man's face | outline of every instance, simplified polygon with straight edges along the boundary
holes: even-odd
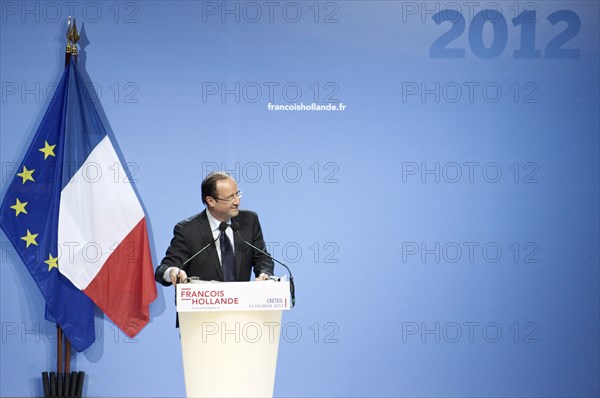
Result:
[[[238,190],[236,182],[231,177],[226,179],[217,181],[216,186],[217,193],[216,198],[208,197],[206,200],[212,215],[219,221],[227,221],[239,214],[240,197],[239,199],[236,194]]]

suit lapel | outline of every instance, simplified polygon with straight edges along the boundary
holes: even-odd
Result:
[[[208,249],[209,253],[208,254],[210,265],[214,267],[221,279],[224,280],[224,276],[217,252],[216,247]],[[213,241],[213,237],[212,232],[208,218],[206,214],[206,210],[204,210],[201,215],[199,219],[201,223],[200,227],[201,229],[201,236],[209,236],[209,241]],[[214,242],[214,246],[215,245],[219,244],[218,240]]]

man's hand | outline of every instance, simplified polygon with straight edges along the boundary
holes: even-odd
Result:
[[[186,272],[178,268],[174,267],[170,270],[170,279],[172,284],[175,284],[179,282],[183,282],[187,279],[187,275]]]
[[[256,279],[255,277],[255,281],[264,281],[269,279],[269,275],[264,273],[261,273]]]

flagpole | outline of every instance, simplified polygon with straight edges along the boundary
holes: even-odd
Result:
[[[58,374],[62,373],[62,366],[63,360],[62,355],[62,351],[63,333],[61,328],[57,323],[57,372]]]
[[[66,347],[70,344],[68,338],[62,334],[63,332],[59,324],[57,322],[57,373],[60,379],[63,369],[63,339],[64,337]],[[74,24],[74,18],[73,21],[73,26],[70,15],[67,22],[67,31],[66,35],[67,41],[65,53],[65,69],[66,69],[71,59],[72,49],[72,32]],[[65,355],[69,359],[69,358]]]
[[[67,42],[65,54],[65,69],[71,60],[72,55],[73,59],[76,63],[77,57],[77,49],[76,44],[80,37],[77,30],[75,18],[71,19],[69,16],[68,21],[67,32],[66,34]],[[69,374],[70,370],[71,343],[65,335],[65,374]],[[61,361],[62,363],[62,347],[59,348],[60,352]],[[60,367],[59,370],[60,373]]]
[[[71,347],[71,343],[66,335],[62,330],[57,322],[57,370],[56,391],[50,382],[50,395],[59,397],[66,396],[81,396],[81,390],[83,386],[83,372],[70,376]],[[77,59],[77,49],[76,44],[80,37],[76,27],[75,18],[68,16],[67,31],[66,35],[67,41],[65,52],[65,70],[72,59],[75,63]],[[43,377],[44,385],[46,386],[47,372]],[[64,340],[64,361],[63,358],[63,338]],[[45,397],[48,389],[45,387]]]

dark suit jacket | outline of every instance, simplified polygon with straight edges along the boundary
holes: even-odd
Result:
[[[155,275],[156,281],[165,286],[170,286],[171,282],[165,282],[163,277],[166,270],[173,266],[180,268],[183,263],[205,246],[214,240],[205,209],[204,211],[178,223],[174,229],[174,236],[164,258],[156,270]],[[240,240],[238,233],[234,232],[234,245],[237,281],[250,281],[252,268],[257,277],[261,272],[271,275],[273,274],[273,262],[266,256],[253,249]],[[196,276],[202,280],[211,281],[224,281],[223,272],[216,249],[215,244],[219,244],[219,240],[195,257],[183,267],[189,277]],[[257,214],[251,211],[240,210],[239,214],[230,221],[239,223],[239,232],[244,240],[264,250],[265,246],[261,228]]]

